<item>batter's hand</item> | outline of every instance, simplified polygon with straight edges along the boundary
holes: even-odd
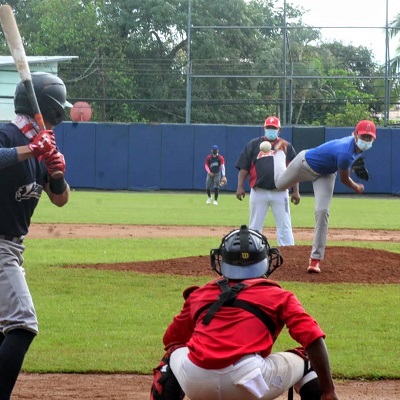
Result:
[[[43,158],[49,175],[53,177],[59,177],[65,173],[66,166],[65,161],[63,154],[54,149],[55,150],[51,152],[44,155]]]
[[[236,198],[241,201],[245,198],[245,190],[240,188],[240,189],[238,188],[236,192]]]
[[[52,130],[43,130],[36,135],[28,146],[33,154],[33,156],[37,158],[41,156],[54,150],[56,146],[55,142],[55,138],[54,134]]]

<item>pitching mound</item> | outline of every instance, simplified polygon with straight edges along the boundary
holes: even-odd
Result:
[[[379,250],[351,247],[329,247],[326,251],[326,259],[322,262],[322,274],[310,274],[306,272],[310,249],[310,246],[292,246],[279,248],[284,261],[282,266],[274,272],[271,278],[278,281],[290,281],[324,283],[341,282],[374,283],[400,283],[400,276],[398,269],[400,262],[400,254]],[[141,262],[86,265],[76,265],[67,267],[88,268],[123,271],[131,271],[149,274],[165,274],[189,276],[204,276],[217,277],[216,273],[211,270],[209,256],[197,256],[193,257]]]

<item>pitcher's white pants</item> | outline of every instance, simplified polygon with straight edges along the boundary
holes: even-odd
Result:
[[[201,368],[192,363],[187,356],[188,352],[188,347],[182,347],[173,352],[170,359],[170,366],[182,389],[190,400],[253,400],[257,399],[268,400],[275,399],[301,380],[304,373],[304,360],[298,355],[288,352],[274,353],[265,358],[255,354],[245,356],[236,363],[222,369],[210,370]]]
[[[288,190],[268,190],[257,188],[252,188],[250,191],[250,199],[249,203],[250,211],[250,215],[249,228],[258,231],[262,233],[265,220],[270,206],[275,220],[277,240],[279,246],[287,246],[294,245],[294,239],[292,229]]]
[[[335,181],[337,173],[322,175],[315,172],[308,164],[305,158],[307,150],[303,150],[294,158],[287,168],[285,172],[280,175],[275,181],[275,186],[282,190],[291,187],[297,182],[311,181],[312,182],[315,199],[315,226],[313,244],[310,257],[321,260],[324,258],[328,229],[330,205],[333,195]]]

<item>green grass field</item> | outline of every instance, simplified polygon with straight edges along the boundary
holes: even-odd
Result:
[[[182,304],[182,292],[185,287],[195,284],[202,284],[213,277],[181,277],[161,275],[153,276],[130,272],[101,271],[88,269],[62,268],[67,265],[153,260],[209,254],[209,249],[219,245],[220,238],[211,237],[180,239],[33,239],[26,238],[25,269],[38,314],[40,333],[33,343],[24,363],[24,371],[37,372],[128,372],[149,374],[163,353],[162,334]],[[400,338],[399,285],[319,284],[280,282],[282,286],[295,292],[306,308],[318,321],[327,334],[327,345],[330,351],[334,377],[374,379],[400,378],[396,348]],[[204,193],[166,193],[73,191],[68,205],[60,210],[43,197],[34,215],[33,222],[70,223],[144,224],[167,225],[238,226],[248,221],[248,197],[240,203],[232,193],[222,192],[218,207],[206,206]],[[398,197],[334,197],[331,209],[330,228],[380,229],[399,230],[400,210]],[[304,196],[299,207],[292,206],[293,227],[313,227],[313,198]],[[366,246],[400,253],[400,243],[343,243],[339,245]],[[295,344],[286,332],[278,340],[275,350],[283,350]],[[265,226],[274,226],[271,214]],[[376,263],[371,259],[371,268],[377,268]]]

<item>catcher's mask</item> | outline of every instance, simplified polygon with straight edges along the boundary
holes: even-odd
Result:
[[[264,276],[268,277],[271,273],[283,263],[283,259],[280,254],[278,248],[271,248],[266,237],[257,231],[248,229],[247,225],[242,225],[239,230],[234,230],[224,237],[219,248],[210,250],[211,268],[219,274],[229,279],[235,279],[240,280],[260,277]]]

